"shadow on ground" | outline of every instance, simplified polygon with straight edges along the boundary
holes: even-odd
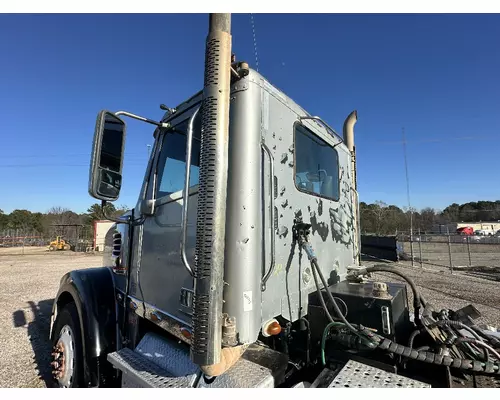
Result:
[[[54,299],[48,299],[36,303],[32,301],[28,301],[33,317],[32,322],[27,323],[25,310],[18,310],[13,313],[13,321],[14,327],[22,327],[27,325],[28,335],[34,354],[34,358],[39,378],[44,382],[47,387],[52,387],[52,379],[50,361],[51,363],[51,343],[49,338],[50,322],[50,318]]]
[[[389,263],[392,261],[388,260],[387,261],[383,259],[382,259],[372,256],[365,254],[361,254],[361,258],[360,256],[362,262],[370,262],[385,263]]]

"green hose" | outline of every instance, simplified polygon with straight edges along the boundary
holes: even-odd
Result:
[[[325,353],[325,349],[327,337],[331,327],[337,326],[341,326],[343,327],[347,326],[344,323],[340,322],[330,322],[325,328],[323,332],[321,344],[321,355],[322,365],[326,367]]]

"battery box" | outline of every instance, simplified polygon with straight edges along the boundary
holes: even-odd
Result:
[[[398,283],[386,283],[387,291],[374,291],[373,282],[356,283],[344,281],[332,285],[328,288],[347,320],[354,324],[360,324],[393,341],[405,342],[412,327],[410,323],[406,285]],[[311,328],[311,339],[315,342],[321,339],[323,331],[329,321],[318,296],[318,292],[313,292],[309,297],[308,315]],[[336,313],[325,291],[321,293],[332,316],[336,318]]]

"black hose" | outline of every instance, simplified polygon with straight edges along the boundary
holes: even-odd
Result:
[[[500,348],[500,340],[497,338],[493,336],[487,334],[478,327],[474,325],[473,324],[470,328],[475,331],[478,335],[489,342],[496,348]]]
[[[326,314],[326,315],[330,322],[335,322],[329,311],[327,306],[324,300],[318,280],[316,270],[313,265],[312,271],[313,269],[313,276],[315,283],[316,288],[320,303]]]
[[[500,354],[493,349],[493,348],[482,341],[477,340],[472,338],[460,338],[455,341],[459,343],[462,342],[471,343],[476,345],[482,347],[483,349],[490,350],[500,362]],[[486,353],[486,357],[488,357],[488,353]]]
[[[451,320],[440,320],[428,325],[428,328],[432,328],[434,326],[440,326],[445,325],[466,330],[472,334],[476,340],[481,341],[483,341],[482,340],[476,332],[470,327],[466,325],[459,321]]]
[[[393,268],[384,266],[374,266],[370,267],[363,268],[367,273],[372,272],[385,272],[394,274],[399,276],[407,282],[411,288],[413,293],[413,299],[415,319],[418,321],[420,320],[420,311],[421,305],[426,306],[426,302],[419,292],[413,280],[405,274]]]
[[[413,343],[416,336],[420,334],[420,330],[414,330],[410,336],[408,346],[409,348],[413,348]]]
[[[357,329],[351,324],[350,324],[342,313],[336,301],[329,290],[327,283],[318,265],[316,257],[310,258],[313,269],[313,274],[315,269],[319,276],[324,287],[328,297],[333,306],[336,313],[340,319],[346,326],[350,330],[364,341],[368,340],[376,345],[374,335],[371,333],[366,333],[366,335],[361,334],[361,331]],[[327,308],[324,310],[328,312]],[[319,297],[322,298],[322,296]]]
[[[491,374],[495,374],[500,375],[500,362],[484,362],[466,359],[455,358],[438,354],[422,351],[418,351],[402,345],[400,345],[388,339],[383,338],[378,347],[383,350],[415,360],[437,365],[443,365],[449,367],[465,370],[469,370]]]

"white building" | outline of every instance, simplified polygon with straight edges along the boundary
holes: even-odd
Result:
[[[114,222],[107,220],[95,220],[94,223],[94,235],[93,246],[95,250],[100,252],[104,251],[105,239],[107,234],[109,230],[114,224]]]

